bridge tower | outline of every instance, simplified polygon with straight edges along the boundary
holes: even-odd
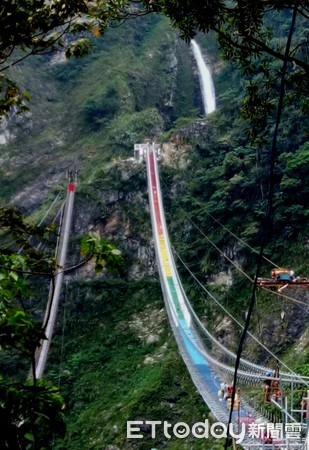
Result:
[[[153,142],[150,142],[150,140],[146,140],[144,143],[138,144],[134,144],[134,159],[140,163],[145,162],[146,158],[147,151],[151,150],[155,152],[157,156],[157,159],[160,159],[162,151],[160,145]]]

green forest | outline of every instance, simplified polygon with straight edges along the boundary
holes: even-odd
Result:
[[[136,2],[134,7],[126,1],[84,3],[62,1],[62,11],[46,10],[41,1],[17,2],[20,10],[0,10],[0,102],[0,225],[0,387],[1,449],[50,450],[189,449],[221,450],[233,447],[224,439],[166,438],[161,430],[153,440],[149,428],[143,428],[144,439],[127,439],[126,421],[149,420],[192,423],[215,419],[193,383],[181,357],[168,320],[155,259],[149,207],[145,164],[134,162],[134,144],[152,140],[161,146],[160,177],[167,223],[177,267],[186,292],[203,324],[228,348],[237,353],[242,331],[212,299],[212,295],[243,325],[247,318],[261,245],[265,247],[258,277],[270,278],[272,267],[286,267],[302,279],[308,278],[309,153],[308,134],[308,11],[304,2],[269,2],[269,12],[262,3],[235,2],[235,8],[218,0],[206,6],[192,0],[183,5],[165,0]],[[281,296],[272,291],[257,288],[249,330],[282,361],[300,375],[309,376],[308,290],[289,286]],[[54,253],[59,235],[57,214],[65,197],[68,170],[77,171],[77,186],[68,259],[58,315],[44,378],[35,379],[35,358],[46,328],[42,327],[50,283],[54,283],[56,270]],[[194,37],[210,67],[215,88],[217,111],[204,116],[198,70],[189,41]],[[247,337],[242,356],[258,364],[276,368],[276,359]],[[263,387],[243,388],[243,392],[264,412],[275,414],[273,406],[263,404]],[[68,21],[74,15],[81,21]]]

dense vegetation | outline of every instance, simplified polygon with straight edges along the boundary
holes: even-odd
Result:
[[[1,180],[1,201],[13,200],[29,212],[42,203],[43,195],[28,204],[15,196],[26,186],[36,192],[49,177],[53,179],[57,191],[61,172],[74,164],[81,169],[79,179],[77,233],[82,237],[91,226],[99,235],[110,218],[120,217],[116,231],[109,234],[123,250],[126,266],[121,279],[102,276],[88,281],[74,281],[69,277],[47,377],[54,385],[58,385],[66,403],[67,433],[63,440],[56,437],[52,445],[59,449],[101,449],[113,444],[121,448],[192,448],[222,448],[221,444],[212,442],[173,441],[166,443],[161,435],[155,443],[147,436],[146,441],[132,443],[125,438],[125,421],[137,418],[192,422],[205,418],[208,412],[195,390],[179,358],[162,309],[163,305],[158,282],[148,278],[138,281],[130,279],[130,266],[136,263],[137,257],[128,244],[134,241],[149,246],[150,226],[147,211],[146,186],[143,169],[132,168],[125,158],[132,156],[133,144],[147,137],[174,144],[181,155],[179,165],[163,166],[162,175],[168,219],[175,247],[201,280],[210,281],[220,271],[233,271],[234,285],[229,289],[223,286],[212,287],[213,292],[242,320],[245,314],[250,286],[194,227],[189,218],[221,249],[253,276],[256,257],[212,219],[210,214],[253,247],[258,248],[260,241],[260,225],[265,213],[270,140],[273,132],[279,80],[277,60],[264,59],[264,72],[272,74],[271,82],[267,84],[254,60],[245,77],[238,67],[218,61],[218,47],[213,39],[197,36],[205,46],[214,68],[219,110],[210,117],[199,119],[198,89],[188,48],[169,27],[166,20],[155,16],[143,18],[112,30],[97,42],[92,54],[81,60],[62,62],[49,55],[26,61],[14,73],[14,79],[32,94],[31,116],[8,125],[15,137],[5,149]],[[292,266],[299,275],[309,275],[306,263],[308,232],[306,195],[308,191],[308,145],[305,133],[305,99],[293,90],[291,69],[280,133],[278,162],[276,169],[273,233],[268,237],[266,255],[278,264]],[[305,313],[296,306],[290,307],[265,294],[261,294],[253,323],[254,331],[270,340],[266,344],[284,354],[305,329]],[[214,331],[222,319],[222,313],[205,301],[184,270],[180,269],[199,314],[210,317]],[[270,325],[280,314],[282,308],[286,308],[287,320],[294,320],[297,326],[291,333],[287,327],[283,342]],[[29,368],[6,354],[2,368],[12,377],[18,367],[20,381]],[[39,429],[36,436],[28,435],[28,442],[34,441],[33,448],[42,448]],[[296,363],[308,370],[308,355],[305,350]],[[265,360],[267,355],[258,353],[252,346],[247,349],[256,359]],[[266,101],[250,115],[254,99]],[[252,95],[241,112],[247,85]],[[157,342],[147,343],[147,337],[152,333],[160,335]],[[271,266],[264,265],[263,274],[268,275]],[[285,28],[291,17],[287,13]],[[35,295],[38,310],[41,304]],[[239,330],[232,330],[235,338]]]
[[[0,79],[0,116],[7,114],[14,108],[25,111],[24,101],[29,99],[29,93],[21,91],[16,79],[5,72],[11,65],[17,64],[32,55],[42,54],[64,48],[66,56],[81,56],[89,53],[93,46],[92,39],[84,32],[89,31],[98,38],[108,27],[133,18],[153,13],[160,13],[170,18],[172,25],[180,30],[182,37],[189,41],[198,31],[207,32],[214,31],[226,58],[242,64],[246,69],[250,68],[252,59],[257,60],[264,54],[294,66],[295,89],[301,91],[308,78],[308,59],[307,48],[308,42],[305,34],[300,35],[296,46],[290,47],[292,33],[298,18],[304,25],[309,18],[305,0],[285,1],[256,1],[253,8],[251,2],[246,1],[226,3],[221,0],[201,3],[196,0],[189,0],[185,5],[181,1],[159,0],[137,0],[133,3],[129,0],[108,0],[104,2],[77,0],[72,1],[64,0],[46,4],[43,0],[30,1],[3,5],[0,15],[0,65],[2,65]],[[286,31],[286,19],[289,15],[293,17],[290,32]],[[277,38],[286,35],[288,46]],[[283,29],[283,34],[277,31],[278,26]],[[18,53],[19,48],[23,50],[23,54]],[[260,69],[265,69],[262,64]]]
[[[57,55],[41,57],[33,61],[25,60],[13,74],[20,85],[31,93],[31,111],[27,118],[21,121],[16,118],[12,126],[11,132],[16,135],[4,156],[1,180],[1,200],[8,200],[24,186],[36,177],[44,187],[47,177],[59,184],[59,177],[55,176],[71,164],[83,169],[80,174],[81,179],[92,178],[93,169],[101,166],[103,162],[122,156],[131,156],[133,143],[143,140],[145,136],[152,138],[161,133],[172,116],[175,120],[180,114],[187,115],[196,107],[195,99],[190,95],[194,92],[193,79],[186,45],[179,44],[167,21],[152,17],[129,22],[122,27],[111,30],[105,37],[96,41],[97,45],[92,54],[82,59],[72,59],[65,62],[58,62]],[[175,57],[183,53],[183,63],[187,68],[184,75],[182,70],[176,72]],[[179,93],[187,100],[178,112]],[[175,76],[187,78],[176,85]],[[184,88],[187,84],[191,87],[186,96]],[[35,156],[38,151],[42,155],[39,161]],[[24,170],[25,162],[30,170]],[[171,95],[177,103],[171,102]],[[44,75],[40,75],[44,66]]]
[[[53,358],[55,362],[54,371],[49,375],[55,382],[59,381],[59,385],[67,400],[68,418],[67,439],[56,444],[54,448],[65,449],[106,448],[107,444],[125,448],[150,449],[161,445],[166,439],[161,431],[155,440],[150,439],[149,430],[144,432],[145,438],[126,442],[126,420],[167,420],[174,424],[181,418],[189,423],[207,418],[207,407],[200,402],[194,387],[186,375],[171,334],[168,329],[161,299],[160,287],[157,281],[144,280],[131,282],[97,280],[71,284],[64,307],[62,318],[64,334],[56,339],[54,347]],[[169,444],[169,449],[190,448],[193,442],[189,440],[185,444],[172,440]],[[159,341],[151,343],[146,342],[149,333],[159,335]],[[209,448],[211,444],[203,442],[195,448]],[[212,443],[212,448],[216,448],[216,444]],[[59,365],[59,351],[61,356]]]

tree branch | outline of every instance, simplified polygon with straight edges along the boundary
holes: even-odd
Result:
[[[58,42],[64,35],[68,33],[73,21],[75,18],[67,22],[67,26],[66,27],[58,37],[52,41],[48,42],[46,42],[46,45],[41,47],[41,45],[44,41],[44,37],[47,36],[48,32],[45,33],[39,43],[35,45],[31,51],[22,57],[9,64],[0,70],[0,72],[2,72],[19,63],[25,59],[32,55],[37,55],[42,54],[49,48],[50,48]],[[50,33],[53,30],[49,30]],[[36,50],[39,48],[40,46],[40,50]]]
[[[254,44],[255,48],[249,47],[236,41],[232,39],[231,35],[227,35],[225,32],[218,28],[213,27],[213,31],[214,31],[224,40],[233,47],[234,47],[240,50],[249,51],[253,51],[257,52],[261,51],[285,62],[285,55],[281,53],[276,51],[269,47],[263,42],[253,37],[248,35],[244,36],[249,41]],[[300,67],[307,73],[309,73],[309,65],[303,61],[297,58],[291,56],[287,56],[287,62],[293,62]]]

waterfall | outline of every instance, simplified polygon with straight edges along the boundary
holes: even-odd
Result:
[[[207,65],[204,60],[199,46],[195,40],[191,40],[191,44],[193,52],[194,57],[196,61],[198,67],[200,83],[201,90],[204,109],[205,114],[208,114],[216,110],[215,92],[213,83],[210,71]]]

